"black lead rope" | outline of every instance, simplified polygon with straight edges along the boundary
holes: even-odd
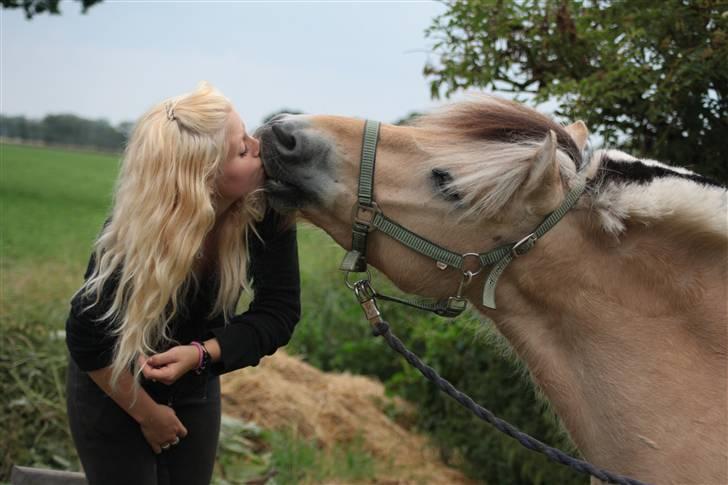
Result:
[[[375,299],[376,293],[371,287],[368,280],[360,280],[353,285],[353,290],[363,309],[367,318],[372,326],[374,336],[382,336],[391,348],[402,355],[405,359],[429,380],[435,384],[444,392],[478,417],[490,424],[501,432],[515,439],[526,448],[544,454],[549,460],[566,466],[580,473],[593,476],[605,482],[623,485],[647,485],[646,483],[601,469],[583,460],[573,457],[534,438],[494,415],[492,412],[476,403],[473,399],[453,386],[449,381],[443,378],[432,368],[421,361],[418,356],[408,350],[402,342],[391,332],[389,323],[382,318]]]

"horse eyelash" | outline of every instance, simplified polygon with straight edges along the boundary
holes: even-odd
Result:
[[[462,199],[460,193],[451,186],[453,179],[451,175],[448,171],[435,168],[431,171],[434,184],[437,190],[447,201],[461,203]]]

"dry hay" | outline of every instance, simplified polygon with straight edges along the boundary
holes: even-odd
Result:
[[[317,440],[323,447],[331,447],[361,437],[364,448],[387,468],[377,475],[376,483],[399,484],[466,484],[473,483],[456,470],[448,467],[440,461],[437,450],[428,444],[427,438],[408,429],[407,420],[412,421],[412,407],[400,399],[387,397],[382,384],[369,378],[347,374],[325,373],[279,350],[274,356],[263,359],[259,366],[224,376],[222,382],[223,410],[226,414],[254,422],[266,428],[293,428],[304,437]],[[385,413],[385,409],[404,419],[393,420]]]

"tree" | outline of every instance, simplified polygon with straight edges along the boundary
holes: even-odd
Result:
[[[412,111],[405,115],[406,116],[400,118],[393,123],[396,125],[407,125],[411,123],[419,117],[422,116],[422,112]]]
[[[435,41],[436,63],[428,63],[423,71],[430,79],[432,97],[446,96],[468,87],[489,88],[498,91],[532,96],[535,103],[553,99],[559,104],[556,114],[568,120],[583,119],[592,131],[601,135],[607,144],[620,146],[637,154],[692,167],[706,175],[727,182],[728,178],[728,49],[728,5],[725,0],[593,0],[472,0],[447,2],[447,11],[434,19],[426,34]]]
[[[25,10],[26,18],[30,19],[35,15],[47,12],[51,14],[57,15],[61,13],[59,7],[60,0],[1,0],[3,8],[11,9],[16,8],[22,8]],[[82,13],[86,13],[91,6],[102,1],[103,0],[75,0],[82,4]]]
[[[27,119],[23,116],[11,117],[0,115],[0,137],[24,141],[41,142],[52,145],[65,145],[82,146],[105,150],[118,151],[122,150],[128,138],[132,126],[131,122],[124,122],[115,127],[105,120],[90,120],[71,114],[46,115],[42,120]]]

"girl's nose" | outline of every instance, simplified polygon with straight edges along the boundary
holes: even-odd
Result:
[[[250,138],[252,142],[252,148],[251,146],[252,151],[252,155],[256,157],[259,157],[260,153],[260,143],[258,139],[252,136]]]

